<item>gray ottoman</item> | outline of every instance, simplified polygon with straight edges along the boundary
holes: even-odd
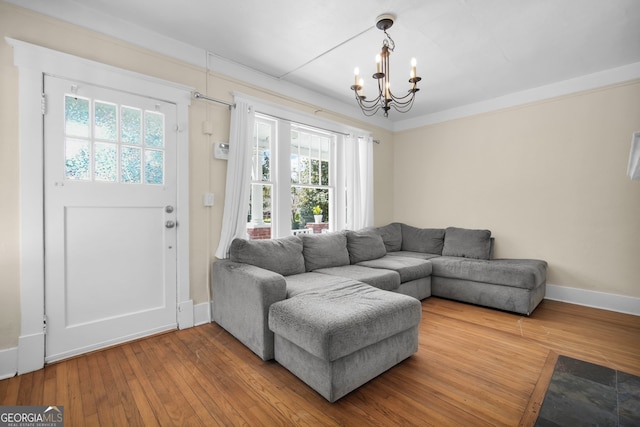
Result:
[[[350,281],[302,293],[292,298],[272,304],[269,313],[269,327],[275,336],[274,346],[275,360],[286,368],[329,401],[333,402],[394,366],[418,350],[418,330],[421,317],[421,303],[416,299],[408,296],[381,290],[357,281]]]

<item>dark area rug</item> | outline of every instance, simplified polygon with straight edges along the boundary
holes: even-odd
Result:
[[[640,377],[605,367],[559,355],[535,425],[543,427],[553,426],[640,426]]]

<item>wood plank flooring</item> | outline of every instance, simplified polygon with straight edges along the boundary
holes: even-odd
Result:
[[[265,363],[215,323],[159,335],[50,365],[39,371],[0,381],[0,405],[63,405],[65,410],[65,426],[194,426],[233,425],[266,426],[306,425],[383,426],[407,425],[424,426],[513,426],[534,424],[556,356],[562,354],[640,376],[640,317],[545,300],[530,317],[434,298],[424,300],[418,353],[335,403],[329,403],[273,360]]]

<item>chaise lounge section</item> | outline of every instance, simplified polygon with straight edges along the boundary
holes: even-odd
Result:
[[[412,355],[418,348],[418,327],[421,317],[421,304],[417,299],[401,294],[384,291],[351,279],[342,279],[340,283],[335,283],[324,288],[304,292],[294,297],[272,304],[269,314],[269,327],[274,333],[274,359],[310,386],[329,401],[333,402]]]
[[[431,285],[431,295],[440,297],[526,315],[530,315],[545,296],[547,263],[543,260],[531,259],[493,259],[494,240],[489,230],[474,230],[452,227],[444,229],[418,228],[401,223],[393,223],[375,229],[382,237],[388,252],[386,257],[415,258],[427,260],[432,264]],[[385,265],[382,259],[360,264],[373,267]]]

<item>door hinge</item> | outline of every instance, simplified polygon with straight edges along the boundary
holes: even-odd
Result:
[[[42,115],[45,115],[46,113],[46,94],[44,93],[42,93],[41,98],[41,109]]]
[[[46,336],[47,332],[47,317],[45,314],[43,317],[43,332]]]

